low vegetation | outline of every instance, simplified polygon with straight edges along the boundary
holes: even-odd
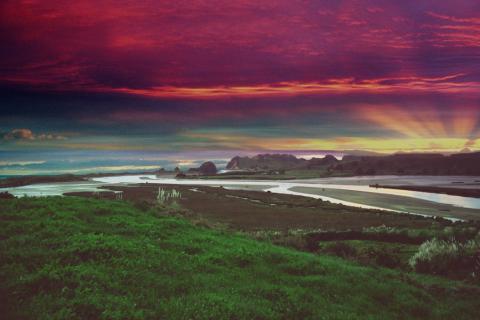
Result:
[[[368,267],[327,255],[317,255],[257,241],[236,233],[196,226],[186,219],[155,207],[140,208],[128,202],[70,197],[0,199],[0,288],[1,314],[8,319],[293,319],[474,319],[480,307],[478,287],[464,285],[458,282],[375,267]]]
[[[434,239],[448,241],[452,239],[462,244],[475,239],[480,231],[480,222],[453,222],[440,218],[431,218],[354,208],[303,197],[251,191],[207,187],[142,185],[133,187],[116,187],[110,188],[125,195],[124,199],[134,202],[136,207],[145,210],[153,209],[174,211],[187,218],[196,225],[225,230],[240,231],[254,239],[306,252],[333,255],[365,265],[428,273],[476,283],[476,278],[471,276],[474,269],[472,264],[458,272],[447,272],[439,273],[431,269],[423,271],[411,267],[409,260],[417,251],[422,243]],[[170,199],[164,204],[159,203],[158,197]],[[109,196],[114,200],[113,193],[102,192],[102,196]],[[86,196],[99,196],[82,193],[76,194]],[[179,197],[166,196],[179,193]]]
[[[0,192],[0,199],[11,199],[16,198],[13,195],[8,192]]]
[[[452,239],[447,241],[445,240],[439,240],[435,238],[427,241],[423,243],[413,257],[409,261],[410,266],[419,272],[448,276],[454,278],[468,278],[473,281],[480,282],[480,239],[470,240],[464,243]]]
[[[397,243],[385,243],[376,241],[354,240],[348,240],[346,241],[339,241],[323,242],[319,243],[318,253],[334,255],[357,262],[364,265],[386,267],[384,268],[400,269],[406,271],[411,271],[410,267],[408,263],[411,255],[415,253],[417,246],[413,245]]]
[[[343,231],[331,230],[289,230],[285,232],[269,230],[251,232],[247,233],[255,239],[308,252],[333,255],[369,266],[378,266],[443,276],[454,279],[458,279],[473,283],[478,283],[480,279],[480,225],[476,223],[457,223],[447,226],[440,223],[434,223],[430,227],[418,229],[381,226],[364,228],[360,231],[350,230]]]
[[[157,201],[158,189],[169,191],[174,189],[181,193],[181,198],[176,201],[184,208],[209,220],[227,225],[236,230],[245,231],[259,231],[267,230],[284,231],[293,229],[312,230],[351,230],[360,231],[366,227],[386,225],[388,227],[413,228],[411,229],[425,228],[435,223],[447,226],[452,224],[448,221],[440,219],[436,220],[405,214],[396,214],[388,212],[349,207],[307,197],[277,194],[274,193],[199,186],[195,187],[176,185],[175,186],[150,184],[146,185],[107,187],[111,190],[123,192],[124,199],[133,202],[145,202],[144,207],[154,205]],[[71,193],[71,195],[92,196],[87,193]]]
[[[170,190],[159,187],[158,192],[156,198],[157,204],[163,205],[171,203],[175,203],[178,199],[181,199],[181,193],[175,189]]]

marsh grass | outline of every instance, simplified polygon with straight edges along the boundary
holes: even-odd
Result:
[[[158,190],[156,198],[157,203],[161,205],[164,205],[168,203],[176,203],[177,200],[181,199],[182,195],[180,192],[175,189],[170,190],[159,187]]]

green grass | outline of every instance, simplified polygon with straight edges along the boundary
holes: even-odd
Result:
[[[127,202],[63,197],[0,200],[0,289],[1,313],[5,319],[429,319],[474,319],[480,307],[477,289],[439,278],[411,275],[386,269],[365,267],[330,256],[318,256],[272,245],[242,236],[195,226],[183,218],[159,214],[152,210],[142,211]]]
[[[364,264],[375,265],[393,268],[401,268],[405,270],[410,270],[409,261],[412,256],[417,252],[419,246],[417,245],[364,240],[346,240],[342,241],[325,241],[319,243],[319,252],[328,253],[347,258]],[[337,246],[340,242],[342,245],[339,252]]]

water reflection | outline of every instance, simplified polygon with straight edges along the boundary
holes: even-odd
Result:
[[[68,192],[100,191],[99,187],[106,185],[124,184],[151,183],[186,185],[227,186],[260,186],[272,192],[305,196],[329,201],[333,203],[337,203],[356,207],[372,209],[379,209],[391,211],[399,211],[386,208],[379,203],[366,204],[338,199],[334,197],[300,192],[289,190],[295,187],[301,187],[352,191],[373,193],[412,198],[443,204],[472,209],[480,209],[480,199],[441,194],[404,190],[387,189],[370,187],[367,185],[360,185],[336,184],[315,182],[277,181],[264,180],[260,181],[232,180],[209,180],[187,179],[178,180],[171,178],[159,178],[154,175],[131,175],[129,176],[121,176],[99,177],[86,182],[53,183],[39,184],[17,187],[0,189],[0,191],[7,191],[18,197],[25,196],[50,196],[61,195]]]
[[[480,209],[480,199],[441,194],[413,191],[369,187],[368,185],[356,185],[317,183],[303,183],[292,181],[285,182],[283,181],[268,181],[264,180],[260,181],[231,180],[227,181],[223,180],[210,180],[184,179],[180,180],[169,178],[158,178],[154,175],[148,176],[143,176],[134,175],[130,176],[118,176],[95,178],[94,181],[110,184],[121,183],[143,183],[147,182],[169,184],[219,186],[238,185],[277,186],[269,191],[275,192],[275,190],[284,192],[289,189],[295,187],[303,187],[344,190],[384,194],[414,198],[443,204],[472,209]],[[312,194],[303,193],[300,195],[312,197]]]
[[[55,183],[35,184],[31,185],[8,188],[4,188],[0,189],[0,191],[7,191],[17,197],[30,196],[58,196],[68,192],[90,192],[99,191],[98,187],[102,186],[102,184],[98,182],[72,182],[70,183]]]

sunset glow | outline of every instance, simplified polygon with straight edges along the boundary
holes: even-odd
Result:
[[[480,35],[480,6],[476,1],[461,0],[454,3],[446,1],[271,1],[169,2],[147,1],[20,1],[8,0],[0,3],[0,21],[2,48],[0,55],[0,88],[2,95],[0,118],[3,139],[0,144],[1,151],[92,150],[185,152],[216,151],[312,150],[366,150],[387,153],[402,151],[441,152],[478,151],[480,96]]]

